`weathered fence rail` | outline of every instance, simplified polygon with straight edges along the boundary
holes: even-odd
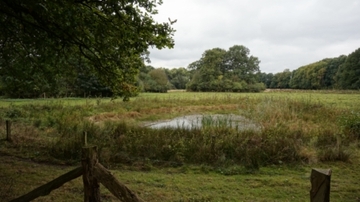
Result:
[[[83,169],[82,167],[78,167],[59,177],[43,185],[24,195],[15,199],[11,200],[11,202],[19,202],[30,201],[35,199],[41,196],[46,196],[46,195],[50,194],[51,191],[60,187],[67,182],[77,178],[81,176],[83,173]]]

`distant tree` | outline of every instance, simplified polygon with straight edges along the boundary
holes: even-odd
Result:
[[[229,48],[224,57],[222,72],[227,78],[231,78],[235,82],[244,81],[249,84],[257,83],[257,75],[260,71],[259,67],[260,61],[257,57],[250,55],[250,51],[247,47],[240,45],[235,45]]]
[[[291,72],[288,69],[283,72],[277,73],[274,75],[267,75],[263,73],[258,74],[261,82],[265,83],[267,87],[274,88],[283,88],[304,89],[330,89],[334,88],[345,89],[359,89],[360,67],[360,58],[359,60],[360,52],[360,47],[348,56],[342,55],[338,57],[334,58],[327,58],[301,67]]]
[[[339,68],[346,60],[347,56],[343,55],[339,56],[340,57],[330,59],[328,63],[324,77],[324,87],[327,88],[336,88],[336,73],[338,72]]]
[[[344,61],[346,57],[342,56],[336,58],[329,58],[313,63],[303,66],[294,71],[293,76],[290,83],[290,87],[296,89],[325,89],[332,88],[335,82],[334,77],[335,76],[334,72],[336,72],[339,67]]]
[[[155,92],[163,92],[161,93],[167,92],[167,91],[169,88],[169,82],[164,69],[162,68],[158,68],[150,71],[148,74],[150,76],[149,85],[148,83],[149,88],[145,88],[146,91]]]
[[[167,69],[165,71],[169,80],[169,81],[174,88],[177,89],[184,89],[186,88],[186,84],[189,82],[190,78],[190,72],[186,69],[182,67],[179,68]]]
[[[144,92],[148,91],[151,87],[150,86],[154,85],[154,81],[153,80],[148,73],[140,72],[138,76],[138,87],[140,91]]]
[[[273,80],[274,74],[272,73],[260,73],[262,72],[258,73],[259,80],[258,81],[258,82],[263,83],[264,83],[267,88],[270,88],[272,80]]]
[[[281,88],[290,88],[290,81],[292,77],[292,73],[289,69],[285,69],[280,76],[278,80],[278,87]]]
[[[194,76],[192,80],[189,84],[188,89],[192,91],[217,91],[220,86],[219,80],[221,80],[223,72],[221,71],[221,67],[223,64],[223,59],[226,52],[225,50],[219,48],[215,48],[210,50],[205,51],[201,59],[189,65],[195,65],[189,68],[196,70],[197,76]]]
[[[283,72],[277,73],[274,75],[270,84],[270,88],[279,88],[283,89],[290,88],[290,81],[292,76],[292,72],[288,69],[285,69]]]
[[[278,78],[277,74],[279,73],[275,73],[271,81],[269,88],[277,88],[277,82],[278,84],[277,80],[277,76]]]
[[[191,81],[187,85],[187,90],[194,91],[233,91],[237,92],[246,91],[259,91],[265,89],[265,85],[256,85],[258,81],[259,65],[260,61],[255,57],[249,55],[250,51],[244,46],[235,45],[227,51],[220,48],[215,48],[204,52],[200,60],[194,62],[189,65],[188,68],[192,73]]]
[[[349,54],[344,63],[340,66],[336,75],[336,82],[337,86],[341,89],[360,89],[360,48],[356,49],[353,53]]]

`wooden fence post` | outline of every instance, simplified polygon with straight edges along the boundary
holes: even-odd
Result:
[[[331,169],[312,169],[311,176],[311,180],[310,201],[313,202],[329,202],[330,200],[330,187],[331,173]]]
[[[100,186],[97,179],[94,177],[93,170],[94,166],[98,163],[97,152],[97,147],[95,146],[90,146],[88,147],[83,147],[82,152],[82,158],[83,174],[84,194],[84,202],[100,202]]]
[[[122,201],[133,202],[145,202],[140,198],[132,191],[123,184],[118,181],[113,175],[98,162],[97,147],[95,146],[82,147],[82,167],[79,167],[61,176],[50,182],[35,189],[27,194],[24,195],[11,201],[12,202],[30,201],[40,196],[44,196],[49,194],[53,190],[59,187],[65,183],[82,175],[83,176],[84,194],[84,202],[100,202],[100,182],[115,196]]]
[[[8,141],[12,141],[11,134],[11,121],[10,120],[6,120],[6,140]]]
[[[85,130],[83,133],[82,142],[85,147],[87,146],[87,133]]]

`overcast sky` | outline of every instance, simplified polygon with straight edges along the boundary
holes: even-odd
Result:
[[[169,17],[178,21],[173,26],[177,30],[174,37],[176,46],[172,49],[150,49],[151,66],[170,68],[187,67],[190,63],[200,59],[205,50],[218,47],[226,50],[234,45],[243,45],[250,49],[250,54],[260,59],[260,71],[268,73],[274,73],[281,72],[285,69],[293,70],[297,68],[326,58],[337,57],[341,55],[347,55],[360,47],[360,0],[220,0],[163,0],[164,4],[158,7],[159,14],[153,17],[158,22],[167,22]]]

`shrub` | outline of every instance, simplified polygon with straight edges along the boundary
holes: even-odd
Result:
[[[22,118],[24,116],[23,112],[19,109],[11,105],[10,106],[10,107],[3,111],[3,117],[6,119],[12,120],[16,120]]]
[[[249,84],[248,87],[248,91],[251,92],[260,92],[265,90],[266,88],[265,84],[263,83],[257,83],[253,84]]]

